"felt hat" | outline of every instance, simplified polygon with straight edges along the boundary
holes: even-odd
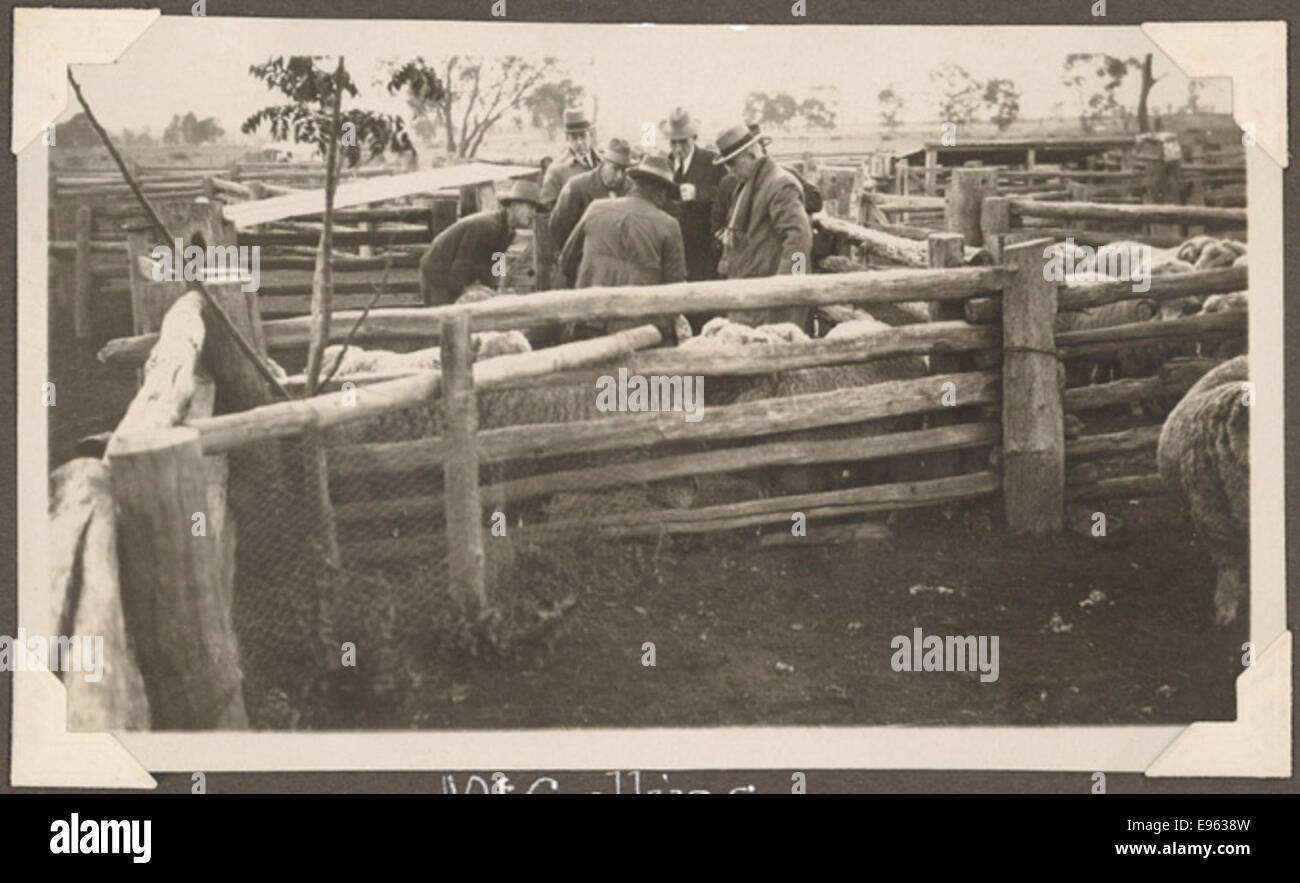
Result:
[[[714,160],[713,165],[721,165],[729,161],[755,144],[760,142],[760,136],[743,123],[726,129],[715,138],[719,156]]]
[[[602,155],[602,160],[625,168],[636,164],[637,160],[633,157],[630,144],[623,139],[613,138],[609,143],[608,147]]]
[[[665,131],[669,140],[679,140],[691,138],[698,135],[698,128],[695,122],[684,108],[678,106],[670,113]]]
[[[639,182],[643,180],[656,183],[676,192],[677,186],[667,158],[656,155],[648,155],[643,158],[639,164],[628,169],[627,174]]]
[[[566,133],[574,133],[586,131],[592,128],[592,124],[585,114],[585,111],[579,108],[572,108],[564,110],[564,127]]]
[[[506,206],[513,202],[528,202],[539,208],[545,208],[540,199],[540,188],[535,182],[524,179],[518,179],[514,184],[509,194],[499,199],[501,205]]]

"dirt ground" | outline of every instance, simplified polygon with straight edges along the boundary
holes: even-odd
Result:
[[[964,724],[968,725],[1149,724],[1232,718],[1247,614],[1229,628],[1211,626],[1214,570],[1172,499],[1114,500],[1092,508],[1108,513],[1108,537],[1091,537],[1070,530],[1056,542],[1019,543],[1001,533],[999,498],[956,507],[913,512],[895,520],[893,540],[848,546],[801,545],[760,550],[752,533],[613,543],[601,548],[568,588],[574,602],[539,639],[523,641],[503,655],[475,658],[450,648],[434,653],[417,686],[396,705],[329,724],[382,727],[459,728],[616,726]],[[134,391],[134,371],[112,371],[66,345],[53,352],[59,403],[51,412],[51,468],[70,457],[77,438],[113,427]],[[982,684],[977,672],[894,672],[891,639],[917,628],[925,634],[999,636],[999,678]],[[1089,419],[1087,432],[1112,431],[1132,422],[1120,411]],[[645,642],[655,645],[655,666],[642,665]]]
[[[1211,626],[1212,569],[1169,499],[1138,502],[1113,501],[1100,508],[1120,527],[1105,539],[1068,534],[1056,543],[1017,543],[990,528],[992,503],[914,514],[899,523],[894,541],[853,546],[814,546],[759,550],[753,538],[740,534],[663,543],[625,543],[610,552],[626,559],[617,580],[586,586],[549,646],[508,661],[453,658],[429,685],[417,725],[438,728],[525,726],[636,726],[766,724],[1144,724],[1232,718],[1245,622],[1222,630]],[[890,639],[917,629],[926,635],[999,635],[1000,670],[997,682],[981,683],[977,673],[894,672]],[[655,643],[655,666],[643,666],[643,642]]]

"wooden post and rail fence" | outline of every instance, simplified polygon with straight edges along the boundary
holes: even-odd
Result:
[[[1066,443],[1062,427],[1064,413],[1183,392],[1210,366],[1205,360],[1181,363],[1156,376],[1062,391],[1057,359],[1149,341],[1244,331],[1244,313],[1200,317],[1214,322],[1178,321],[1053,334],[1056,309],[1131,297],[1246,287],[1245,268],[1185,274],[1140,295],[1107,282],[1065,287],[1044,280],[1040,240],[1006,246],[1000,264],[553,292],[546,297],[505,296],[466,306],[373,311],[365,322],[368,340],[419,335],[443,345],[442,371],[357,381],[351,405],[341,392],[327,391],[308,399],[270,402],[256,372],[237,355],[206,359],[225,331],[209,322],[195,293],[180,293],[165,311],[157,331],[106,347],[110,359],[138,365],[145,354],[142,389],[116,431],[91,491],[72,492],[72,463],[56,473],[54,504],[71,530],[106,518],[123,539],[120,562],[103,561],[104,544],[92,544],[58,573],[80,572],[83,599],[119,599],[123,664],[118,676],[77,719],[92,725],[159,727],[246,727],[231,617],[233,523],[224,507],[227,460],[275,442],[440,398],[447,429],[441,438],[326,448],[331,476],[373,475],[427,466],[443,468],[442,500],[431,492],[415,501],[414,512],[444,517],[453,592],[469,617],[480,617],[495,603],[484,573],[483,508],[561,490],[794,463],[827,462],[1002,446],[1001,466],[944,477],[681,510],[659,510],[608,517],[589,527],[618,536],[722,530],[788,520],[790,511],[803,511],[811,520],[1000,495],[1011,532],[1043,536],[1061,529],[1065,501],[1161,492],[1154,474],[1069,482],[1066,460],[1155,447],[1151,430],[1089,436]],[[958,371],[852,389],[714,407],[700,424],[685,424],[678,414],[645,413],[567,423],[478,429],[476,398],[482,391],[550,384],[623,365],[638,373],[732,376],[917,354],[946,358],[980,352],[1000,354],[1002,370]],[[854,338],[756,346],[736,350],[654,349],[661,335],[650,323],[603,338],[470,364],[470,333],[597,318],[649,320],[685,311],[799,304],[868,307],[921,300],[969,318],[971,303],[996,303],[992,322],[945,318]],[[686,440],[723,441],[755,438],[760,444],[542,474],[480,487],[479,465],[535,455],[617,450]],[[1000,421],[935,422],[926,429],[833,441],[764,442],[773,433],[909,414],[943,414],[945,390],[961,405],[1000,407]],[[246,331],[261,347],[306,345],[306,318],[264,322]],[[940,235],[927,245],[937,265],[958,261],[957,238]],[[576,526],[559,521],[537,525],[539,539]],[[195,512],[207,513],[206,537],[192,534]],[[345,528],[354,516],[344,505],[333,514]],[[412,512],[411,499],[398,499],[393,507]]]

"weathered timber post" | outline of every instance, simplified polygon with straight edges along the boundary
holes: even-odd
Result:
[[[137,335],[157,332],[168,309],[186,290],[185,280],[155,281],[152,275],[145,276],[138,261],[141,256],[152,260],[154,245],[165,245],[170,249],[174,247],[174,243],[160,243],[149,223],[142,219],[134,219],[123,224],[127,237],[133,333]]]
[[[477,185],[467,185],[459,188],[458,217],[465,217],[478,211],[478,192]]]
[[[477,211],[491,211],[496,210],[499,206],[495,185],[493,182],[484,182],[476,186],[476,193]]]
[[[377,229],[377,223],[373,220],[367,220],[361,224],[361,228],[367,235],[368,239],[373,239]],[[361,257],[373,257],[374,253],[373,245],[368,241],[358,247],[358,255]],[[366,209],[377,207],[379,203],[369,203],[365,205]]]
[[[75,337],[78,344],[85,345],[90,343],[92,334],[91,311],[91,292],[93,281],[91,246],[92,216],[90,206],[83,204],[77,208],[75,223],[76,236],[75,271],[75,284],[73,306],[73,322]]]
[[[1039,535],[1057,534],[1062,528],[1064,503],[1064,458],[1063,407],[1053,329],[1057,300],[1057,284],[1044,278],[1043,250],[1052,240],[1044,238],[1006,247],[1002,263],[1014,270],[1002,293],[1003,361],[1002,381],[1003,485],[1006,520],[1012,533]]]
[[[1006,239],[1011,229],[1010,203],[1007,197],[995,196],[985,196],[981,203],[979,221],[984,246],[995,262],[1000,262]]]
[[[217,202],[217,190],[214,178],[211,176],[207,176],[202,179],[203,196],[210,201]]]
[[[946,231],[960,234],[968,246],[983,246],[983,237],[980,227],[982,202],[985,196],[995,195],[997,185],[997,170],[986,168],[954,168],[945,196],[944,218]]]
[[[56,303],[61,310],[70,310],[74,299],[75,279],[75,256],[60,255],[56,267]],[[51,238],[60,242],[72,241],[75,237],[75,206],[63,200],[59,200],[57,194],[52,198],[54,227]]]
[[[482,528],[477,441],[477,407],[473,381],[473,360],[468,312],[461,311],[444,320],[441,329],[441,360],[445,436],[447,451],[444,470],[445,513],[450,587],[469,623],[477,623],[488,608]]]
[[[238,649],[231,614],[224,546],[229,540],[208,521],[205,535],[196,535],[199,514],[208,519],[207,490],[199,432],[186,426],[115,436],[108,451],[114,499],[118,509],[121,547],[131,551],[122,557],[124,607],[144,676],[155,729],[247,728]]]
[[[534,228],[534,247],[535,283],[537,291],[549,290],[557,280],[552,280],[552,273],[558,251],[549,233],[549,211],[539,210],[535,213]]]
[[[924,187],[926,195],[937,195],[937,180],[938,150],[934,148],[927,148],[925,151],[924,166]]]
[[[960,267],[964,265],[964,244],[961,235],[953,233],[934,233],[927,237],[927,263],[930,268]],[[930,369],[932,374],[956,373],[970,369],[968,354],[961,353],[935,353],[930,355]],[[936,452],[928,458],[932,466],[928,477],[935,478],[956,474],[960,451]],[[930,321],[947,321],[964,319],[964,310],[962,301],[928,301]],[[929,423],[934,426],[950,425],[961,421],[967,411],[959,405],[951,409],[944,409],[929,415]]]

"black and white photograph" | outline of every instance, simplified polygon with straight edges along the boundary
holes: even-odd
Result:
[[[1121,770],[1158,775],[1289,775],[1291,663],[1283,568],[1281,175],[1286,154],[1285,69],[1259,63],[1252,85],[1180,52],[1216,25],[886,26],[663,24],[478,21],[240,17],[206,12],[49,11],[67,42],[41,104],[14,121],[19,173],[19,634],[0,639],[2,667],[33,676],[14,696],[73,734],[109,733],[147,769],[179,770],[261,768],[420,769],[412,738],[527,769],[771,767],[823,750],[831,767]],[[1226,57],[1285,50],[1285,23],[1223,23],[1209,41]],[[1249,716],[1260,750],[1211,748]],[[183,759],[190,743],[213,751],[208,767]]]

